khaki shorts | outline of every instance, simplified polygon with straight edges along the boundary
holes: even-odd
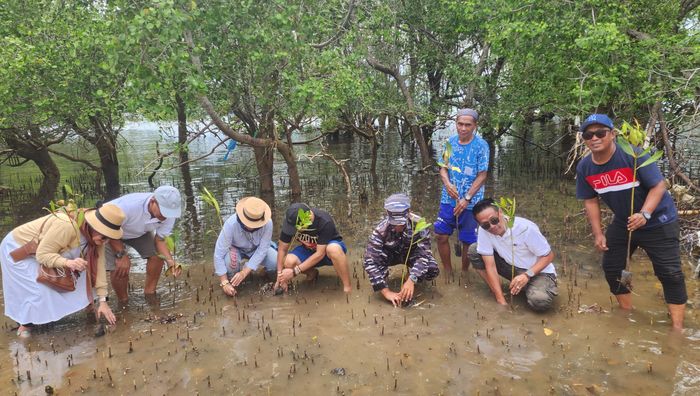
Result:
[[[137,238],[132,239],[122,240],[123,243],[136,250],[142,258],[146,259],[157,254],[155,246],[155,234],[152,232],[148,232]],[[115,255],[109,243],[105,243],[105,258],[106,270],[110,271],[115,269]]]

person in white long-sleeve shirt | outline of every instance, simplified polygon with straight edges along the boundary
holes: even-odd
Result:
[[[121,303],[126,303],[128,299],[128,289],[131,261],[126,249],[127,245],[131,247],[143,258],[147,260],[144,293],[147,296],[155,295],[158,283],[163,267],[166,263],[176,278],[182,273],[182,267],[176,262],[171,253],[165,239],[172,234],[176,219],[181,216],[181,197],[179,191],[171,186],[164,185],[159,187],[152,193],[133,193],[125,195],[108,202],[117,206],[125,213],[126,217],[122,226],[123,232],[122,238],[111,240],[105,247],[106,268],[110,273],[111,282],[118,299]]]
[[[262,265],[273,280],[275,277],[277,254],[276,245],[271,241],[273,226],[270,207],[262,200],[256,197],[244,197],[236,204],[236,213],[226,220],[216,242],[213,260],[216,274],[219,278],[224,293],[233,297],[237,292],[236,288],[253,272],[257,272]],[[248,259],[246,263],[242,264],[244,259]]]

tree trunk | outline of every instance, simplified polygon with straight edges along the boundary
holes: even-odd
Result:
[[[274,169],[273,164],[274,160],[273,151],[270,147],[253,147],[256,162],[256,166],[260,181],[260,193],[263,195],[268,195],[272,194],[274,190],[273,177],[273,173]]]
[[[183,223],[189,226],[184,227],[185,233],[185,240],[186,246],[194,246],[198,242],[196,238],[201,228],[197,211],[191,174],[191,170],[188,162],[189,160],[187,141],[188,136],[186,106],[180,95],[176,93],[175,97],[177,108],[178,134],[179,153],[180,169],[183,181],[183,187],[185,198],[186,213],[188,214],[188,221]]]
[[[426,142],[422,135],[419,125],[416,110],[415,103],[407,85],[405,76],[401,74],[398,67],[389,67],[382,64],[372,57],[367,57],[368,64],[377,70],[393,77],[407,105],[407,110],[405,113],[405,119],[418,145],[421,158],[421,163],[422,167],[426,167],[432,164],[432,159]]]
[[[113,131],[112,126],[108,122],[106,125],[100,117],[94,116],[90,118],[93,131],[76,129],[77,133],[94,145],[98,152],[100,160],[100,167],[102,171],[106,188],[104,196],[106,201],[119,197],[121,192],[119,176],[119,166],[116,147],[117,133]]]
[[[278,144],[277,149],[283,157],[287,166],[287,170],[289,178],[291,199],[291,202],[299,202],[301,198],[301,186],[295,154],[291,145],[283,144]]]
[[[30,206],[37,207],[45,206],[54,199],[60,180],[60,172],[57,166],[46,147],[41,146],[37,146],[28,141],[19,139],[19,137],[8,134],[4,138],[9,148],[13,150],[21,157],[31,160],[36,165],[43,175],[43,179],[36,196]]]
[[[175,97],[177,108],[178,141],[179,151],[179,158],[181,165],[189,160],[188,155],[187,139],[188,137],[187,124],[186,107],[184,102],[178,93],[176,93]]]
[[[110,200],[119,197],[121,193],[121,190],[119,176],[119,167],[116,149],[112,147],[104,147],[112,145],[105,145],[98,143],[97,147],[100,158],[100,163],[105,183],[106,190],[105,191],[105,200]]]

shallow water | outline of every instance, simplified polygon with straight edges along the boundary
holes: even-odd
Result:
[[[94,337],[97,326],[81,312],[36,332],[29,340],[19,340],[9,331],[0,332],[0,380],[4,394],[44,394],[48,384],[60,394],[115,392],[119,394],[252,394],[378,394],[547,394],[698,394],[700,390],[700,323],[696,307],[700,301],[699,283],[686,272],[690,298],[684,334],[671,334],[660,287],[644,254],[634,255],[635,311],[620,312],[612,302],[578,202],[573,197],[573,182],[551,178],[525,181],[496,174],[489,185],[491,194],[516,196],[520,215],[538,223],[555,250],[560,292],[554,311],[540,315],[529,311],[521,298],[515,297],[511,308],[498,307],[486,286],[473,271],[450,278],[442,274],[432,283],[417,287],[417,304],[409,308],[394,308],[373,291],[360,264],[367,236],[380,216],[382,198],[399,189],[412,195],[414,208],[431,222],[436,216],[439,182],[434,174],[413,174],[411,157],[402,161],[404,147],[385,145],[380,158],[381,173],[377,192],[364,171],[368,161],[351,163],[357,194],[366,189],[369,202],[353,201],[353,217],[347,217],[343,181],[327,163],[305,163],[302,169],[306,192],[312,203],[331,211],[348,245],[354,291],[346,298],[332,268],[323,268],[318,282],[310,286],[300,279],[290,294],[276,297],[257,293],[266,280],[254,276],[240,288],[237,298],[225,297],[212,274],[211,251],[218,222],[196,195],[181,223],[178,258],[190,267],[181,278],[160,281],[157,302],[142,298],[143,274],[133,273],[130,304],[117,314],[119,322],[102,337]],[[216,159],[192,167],[194,189],[206,186],[219,197],[227,217],[237,198],[255,189],[244,166],[250,154],[243,148],[234,164],[221,164]],[[333,147],[338,158],[367,158],[366,152],[341,141]],[[276,198],[275,221],[286,204],[284,167],[275,170],[280,192]],[[401,275],[400,266],[393,268],[391,285],[396,289]],[[182,185],[177,173],[169,172],[159,177]],[[144,168],[137,155],[129,165],[132,169]],[[335,368],[344,368],[345,376],[331,373]],[[4,317],[3,330],[15,325]],[[589,306],[598,307],[588,314],[579,310]],[[142,181],[129,187],[144,188]]]

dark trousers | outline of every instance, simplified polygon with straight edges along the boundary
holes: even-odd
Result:
[[[655,274],[662,285],[666,304],[684,304],[688,301],[684,275],[681,268],[679,238],[679,223],[675,221],[647,230],[643,229],[632,232],[630,255],[639,247],[645,250],[652,263]],[[628,289],[620,283],[621,273],[626,265],[626,260],[628,232],[625,226],[614,223],[608,227],[606,234],[606,241],[608,250],[604,252],[602,266],[612,294],[617,295],[631,293]]]

